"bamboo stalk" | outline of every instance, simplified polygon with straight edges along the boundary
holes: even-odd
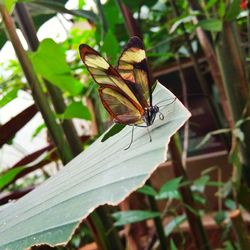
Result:
[[[38,78],[28,57],[18,37],[16,32],[16,28],[13,21],[11,17],[5,8],[1,3],[0,5],[0,12],[2,16],[3,22],[5,26],[5,30],[13,46],[19,61],[22,67],[25,76],[29,84],[32,91],[33,97],[37,106],[38,107],[49,130],[50,135],[53,141],[57,147],[58,152],[64,165],[72,159],[72,154],[68,144],[64,138],[62,129],[57,123],[54,115],[48,104],[41,87]]]
[[[240,209],[238,209],[233,211],[229,214],[230,220],[231,218],[232,223],[236,236],[237,236],[240,247],[241,250],[248,250],[250,245],[250,243],[249,234],[244,221],[243,220],[242,215]]]
[[[228,102],[223,84],[222,76],[220,70],[217,58],[210,42],[206,34],[202,29],[201,27],[197,27],[196,29],[196,33],[202,48],[204,52],[208,62],[211,74],[213,78],[219,94],[222,108],[224,112],[226,120],[231,128],[233,127],[233,123],[231,114],[228,106]],[[198,24],[198,19],[194,16],[194,24]]]
[[[133,17],[131,12],[125,4],[120,0],[116,0],[116,2],[122,13],[127,32],[130,37],[133,36],[137,36],[141,38],[142,40],[142,35],[138,26],[135,19]]]
[[[190,39],[186,31],[186,29],[184,23],[181,23],[180,26],[183,32],[185,40],[187,50],[188,50],[191,61],[192,61],[195,73],[202,91],[207,98],[206,100],[208,108],[210,113],[213,117],[215,123],[218,128],[223,127],[221,123],[221,119],[220,119],[211,97],[208,84],[200,69],[197,58],[196,57],[192,47]],[[220,136],[226,147],[228,150],[230,147],[230,141],[229,139],[225,134],[221,135]],[[172,0],[171,1],[173,8],[176,16],[180,16],[181,14],[176,3],[176,1]]]
[[[27,10],[24,3],[17,3],[15,7],[15,14],[17,17],[18,22],[21,29],[31,50],[36,51],[39,45],[39,41],[36,32],[33,22],[29,12]],[[75,156],[79,154],[82,150],[82,144],[79,138],[75,128],[71,120],[65,119],[62,123],[62,127],[73,154]],[[47,89],[52,101],[55,111],[60,114],[64,112],[66,108],[66,106],[60,90],[58,87],[54,86],[46,80],[44,80]]]
[[[250,116],[249,90],[249,86],[247,80],[244,64],[242,58],[242,52],[239,45],[239,36],[236,28],[235,23],[231,23],[224,21],[223,25],[223,29],[220,35],[220,39],[216,46],[216,50],[223,79],[224,85],[229,103],[230,112],[233,119],[233,124],[235,125],[237,121],[245,117]],[[245,123],[241,128],[244,134],[244,145],[239,141],[239,150],[241,162],[243,166],[243,176],[249,187],[250,187],[250,123]]]
[[[195,213],[191,212],[188,208],[185,207],[185,213],[186,213],[190,228],[193,235],[196,246],[197,249],[202,250],[209,250],[211,249],[209,243],[205,230],[202,224],[202,222],[200,216]],[[182,177],[182,182],[187,182],[188,178],[183,165],[182,163],[181,148],[180,146],[178,134],[175,134],[171,139],[169,145],[169,149],[173,166],[174,172],[176,177]],[[195,203],[193,199],[192,193],[190,188],[191,187],[186,185],[179,188],[179,191],[181,195],[183,202],[190,207],[195,211],[197,211]]]

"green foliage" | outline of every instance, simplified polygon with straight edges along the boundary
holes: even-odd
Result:
[[[160,213],[158,212],[148,211],[136,210],[133,210],[129,211],[124,211],[113,213],[112,216],[115,220],[114,226],[122,226],[128,224],[134,223],[142,221],[149,219],[152,219],[160,216]]]
[[[18,1],[16,0],[1,0],[0,3],[1,5],[2,3],[10,14],[13,10],[15,5],[15,3]]]
[[[46,129],[46,125],[43,123],[39,125],[35,130],[32,135],[32,138],[35,138],[45,127]]]
[[[25,1],[30,2],[39,6],[46,7],[44,8],[48,10],[46,11],[50,11],[52,10],[56,13],[62,13],[71,14],[71,15],[80,17],[88,19],[94,22],[97,22],[97,17],[95,13],[91,11],[82,10],[82,9],[75,10],[71,10],[64,7],[64,5],[65,1],[61,1],[45,0],[27,0]],[[43,14],[44,12],[46,10],[43,10]]]
[[[120,50],[120,47],[117,40],[112,31],[108,31],[105,36],[103,42],[102,51],[104,52],[111,57],[110,63],[114,65],[115,64],[117,55]]]
[[[229,7],[226,13],[225,18],[228,21],[233,21],[238,16],[240,12],[240,8],[241,0],[233,0],[232,3],[230,3]]]
[[[175,244],[175,243],[171,238],[170,243],[170,249],[173,250],[178,250]]]
[[[13,89],[11,90],[4,94],[4,95],[0,100],[0,108],[1,108],[17,97],[17,95],[18,89]]]
[[[179,188],[181,183],[182,177],[179,177],[175,178],[166,182],[161,188],[157,196],[156,195],[156,199],[180,199],[180,194],[179,196],[178,188]]]
[[[0,189],[1,189],[13,181],[14,179],[25,167],[20,166],[20,167],[13,168],[8,170],[7,171],[2,173],[1,175],[0,173]]]
[[[138,192],[142,193],[146,195],[155,196],[157,195],[157,191],[151,186],[145,184],[145,185],[137,190],[137,192]]]
[[[59,44],[55,43],[52,39],[44,39],[40,44],[39,49],[35,52],[31,53],[30,57],[34,66],[35,70],[44,78],[64,91],[68,92],[72,95],[80,94],[83,88],[82,84],[71,75],[71,71],[68,65],[65,60],[65,53],[62,49]]]
[[[205,19],[207,20],[203,20],[199,21],[198,25],[205,30],[213,32],[218,32],[222,30],[222,21],[218,19]]]
[[[118,133],[124,128],[125,128],[125,125],[121,124],[115,124],[115,125],[111,127],[108,131],[108,132],[105,133],[101,141],[102,142],[106,141],[108,139]]]
[[[170,221],[165,227],[164,231],[166,236],[168,236],[175,230],[173,229],[177,229],[175,228],[179,226],[186,220],[186,216],[184,215],[179,215],[181,216],[177,216]]]
[[[81,101],[78,102],[72,102],[66,109],[64,113],[59,115],[60,118],[67,119],[77,118],[87,120],[91,120],[91,114],[86,106],[85,107]]]

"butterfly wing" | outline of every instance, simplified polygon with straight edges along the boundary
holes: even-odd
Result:
[[[101,86],[99,89],[99,94],[101,98],[103,105],[106,109],[115,122],[116,122],[128,125],[129,124],[138,124],[143,123],[142,116],[140,112],[136,107],[133,102],[132,102],[127,98],[126,98],[120,90],[116,87],[106,85],[108,86]]]
[[[134,84],[138,92],[142,93],[140,101],[145,106],[152,106],[152,94],[151,87],[152,79],[150,79],[149,69],[147,63],[146,54],[141,39],[137,37],[132,37],[127,44],[122,53],[119,59],[117,70],[124,79],[128,80]]]
[[[81,58],[94,80],[101,86],[110,86],[115,87],[125,96],[133,103],[142,115],[144,113],[144,109],[137,96],[136,95],[136,90],[133,91],[133,85],[131,88],[129,85],[129,81],[124,80],[115,68],[114,68],[96,51],[87,45],[82,43],[79,48]]]

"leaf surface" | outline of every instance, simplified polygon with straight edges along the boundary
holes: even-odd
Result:
[[[135,127],[133,144],[128,150],[124,150],[131,140],[131,126],[127,126],[119,133],[111,137],[103,143],[99,137],[90,147],[75,158],[70,162],[59,172],[54,176],[50,178],[36,189],[14,203],[10,204],[4,208],[0,209],[0,249],[24,249],[36,244],[46,243],[52,245],[59,244],[63,244],[69,240],[74,230],[84,217],[85,219],[98,205],[107,204],[115,205],[119,203],[132,192],[143,186],[143,185],[160,163],[166,160],[166,151],[170,138],[185,122],[190,116],[189,111],[177,100],[169,105],[169,99],[174,98],[174,95],[164,87],[158,84],[154,91],[153,100],[158,103],[162,102],[160,111],[165,115],[165,120],[160,120],[157,114],[155,122],[149,129],[153,140],[150,144],[147,128]]]

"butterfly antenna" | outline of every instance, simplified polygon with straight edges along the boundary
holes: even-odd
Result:
[[[157,106],[160,108],[161,107],[165,107],[170,105],[176,101],[177,97],[172,98],[173,100],[169,103],[162,105],[158,105],[159,104],[167,101],[170,99],[167,99],[158,103]]]
[[[133,142],[134,130],[134,126],[135,128],[134,124],[132,128],[131,140],[129,144],[124,150],[125,150],[129,149]]]
[[[150,140],[150,142],[152,142],[152,138],[148,127],[147,125],[147,130]]]

